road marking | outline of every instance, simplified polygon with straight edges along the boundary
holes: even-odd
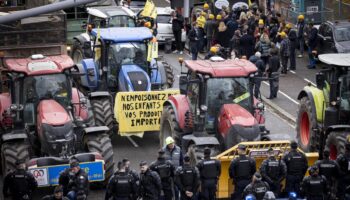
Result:
[[[278,92],[280,93],[290,100],[294,103],[298,105],[299,105],[299,102],[298,102],[283,92],[279,90]],[[269,86],[270,84],[264,81],[263,82],[263,83]]]
[[[140,146],[129,136],[126,136],[128,140],[132,143],[135,148],[136,146],[136,148]]]
[[[296,74],[296,72],[292,70],[290,70],[291,73]]]
[[[295,126],[287,120],[280,116],[276,113],[271,108],[267,107],[267,110],[272,114],[276,116],[274,117],[276,117],[283,121],[289,126],[294,129],[295,129]]]
[[[304,82],[305,81],[311,84],[316,87],[316,84],[306,78],[304,78]]]

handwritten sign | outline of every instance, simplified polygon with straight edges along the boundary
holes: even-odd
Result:
[[[168,96],[179,94],[179,90],[166,90],[164,91],[156,91],[134,92],[119,92],[116,96],[114,112],[116,117],[119,124],[119,131],[124,133],[131,132],[158,131],[160,130],[160,119],[162,114],[163,106],[164,102],[168,99]]]

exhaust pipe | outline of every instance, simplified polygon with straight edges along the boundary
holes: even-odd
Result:
[[[0,24],[7,23],[22,19],[48,13],[54,12],[56,11],[78,6],[86,4],[93,3],[98,1],[100,0],[66,0],[64,1],[34,8],[15,12],[10,14],[5,15],[0,17]]]

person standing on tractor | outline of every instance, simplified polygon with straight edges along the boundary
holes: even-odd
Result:
[[[274,192],[275,196],[278,197],[281,191],[281,184],[282,180],[286,177],[287,169],[287,167],[283,160],[279,159],[278,161],[275,156],[273,148],[269,148],[268,153],[268,158],[263,161],[261,167],[260,166],[260,171],[264,181],[265,181],[269,184],[270,188],[271,191]]]
[[[337,196],[339,199],[344,199],[345,193],[346,188],[350,186],[350,143],[349,140],[345,146],[345,153],[339,155],[336,161],[337,161],[338,164],[340,169],[340,178],[338,183],[338,187]]]
[[[322,160],[318,160],[315,165],[319,168],[319,175],[321,175],[325,176],[327,180],[327,184],[330,194],[328,195],[328,199],[335,199],[336,192],[335,188],[338,176],[339,176],[339,167],[335,160],[330,160],[329,158],[330,154],[329,150],[324,150],[323,154],[323,158]]]
[[[162,188],[164,195],[161,199],[168,200],[172,200],[173,196],[173,183],[175,168],[171,161],[167,160],[165,160],[165,156],[164,155],[165,153],[163,149],[158,150],[158,156],[157,160],[153,162],[150,166],[150,170],[157,172],[161,179],[162,187]]]
[[[176,46],[176,50],[172,53],[178,53],[179,51],[179,54],[183,54],[183,49],[181,37],[182,31],[182,29],[184,25],[184,18],[178,10],[172,12],[172,28],[175,39]]]
[[[62,185],[64,194],[66,196],[71,200],[86,200],[88,195],[89,189],[89,185],[88,176],[84,170],[80,168],[79,162],[77,158],[73,157],[70,161],[70,167],[66,169],[60,174],[59,179],[59,185]]]
[[[197,198],[197,194],[200,183],[199,177],[199,173],[197,168],[190,165],[190,158],[187,154],[184,157],[184,165],[178,167],[175,173],[175,183],[178,188],[179,188],[181,195],[181,200],[192,200]]]
[[[300,54],[299,53],[298,58],[302,58],[303,57],[304,49],[305,40],[304,35],[305,22],[304,21],[304,15],[300,15],[298,16],[297,31],[297,38],[299,42],[299,46]]]
[[[216,199],[217,182],[221,173],[221,163],[219,160],[210,158],[211,152],[210,148],[206,147],[204,150],[204,160],[201,160],[197,165],[198,170],[199,170],[201,182],[201,190],[200,195],[202,200],[209,200]]]
[[[319,175],[319,171],[318,167],[315,165],[309,168],[309,172],[310,176],[304,178],[301,185],[301,191],[303,195],[308,199],[306,200],[323,200],[325,199],[328,192],[327,183],[327,181],[325,177],[321,175]]]
[[[287,169],[286,183],[285,190],[288,194],[291,192],[295,192],[300,195],[300,184],[307,170],[308,166],[307,160],[305,154],[297,151],[298,146],[297,142],[293,141],[292,141],[290,145],[291,149],[283,158],[283,161],[286,163]]]
[[[107,187],[105,198],[105,200],[109,200],[111,198],[114,200],[132,200],[136,199],[137,195],[137,186],[135,178],[129,173],[126,171],[126,167],[125,163],[122,162],[118,170],[114,174],[109,181]]]
[[[266,192],[270,190],[269,184],[267,182],[263,181],[262,182],[262,177],[260,173],[256,172],[254,175],[250,184],[245,187],[247,188],[244,189],[242,197],[245,198],[247,195],[252,194],[256,197],[257,200],[263,200],[264,197]]]
[[[161,180],[157,172],[151,171],[146,161],[142,161],[140,164],[140,172],[141,170],[140,179],[140,185],[139,196],[144,200],[159,200],[161,193],[162,187]]]
[[[15,164],[16,164],[16,170],[7,174],[4,179],[3,186],[3,194],[5,198],[11,196],[13,200],[27,200],[31,199],[31,195],[33,191],[37,188],[38,185],[37,182],[32,174],[26,171],[26,167],[25,160],[17,160]]]
[[[233,182],[235,186],[234,192],[231,197],[232,200],[240,200],[242,196],[243,192],[245,188],[251,181],[252,177],[256,171],[256,163],[254,159],[247,157],[246,152],[246,146],[242,144],[239,144],[238,147],[237,152],[239,156],[232,161],[229,168],[229,175],[233,180]]]

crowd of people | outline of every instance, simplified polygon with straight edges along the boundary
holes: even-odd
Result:
[[[304,197],[308,200],[343,200],[349,198],[350,177],[350,143],[346,143],[345,153],[340,155],[335,161],[329,159],[329,150],[324,150],[323,159],[318,161],[309,167],[305,154],[298,151],[298,144],[292,140],[289,151],[279,158],[279,152],[271,148],[268,151],[267,157],[261,164],[257,172],[256,161],[247,155],[246,145],[238,144],[237,155],[231,162],[228,173],[234,184],[234,190],[231,196],[232,200],[250,199],[263,200],[271,200],[287,196],[290,200]],[[140,162],[140,174],[130,168],[130,161],[126,158],[118,163],[118,167],[108,182],[104,200],[132,200],[136,199],[149,200],[211,200],[216,199],[219,178],[222,170],[220,161],[211,157],[211,149],[206,147],[203,152],[205,157],[194,165],[189,155],[183,153],[180,147],[176,145],[173,137],[167,137],[165,146],[159,150],[157,160],[149,164],[145,161]],[[79,161],[73,157],[70,161],[70,167],[61,172],[59,179],[59,184],[54,190],[54,194],[45,196],[41,200],[87,200],[89,192],[89,181],[85,170],[80,168]],[[24,160],[20,160],[16,163],[17,168],[5,177],[3,192],[5,197],[11,195],[13,200],[21,200],[30,199],[33,192],[37,187],[36,181],[32,174],[26,171]],[[284,190],[282,191],[282,180],[286,180]],[[304,177],[308,169],[309,176]]]
[[[254,4],[249,8],[244,7],[233,10],[224,7],[220,10],[216,10],[216,15],[209,9],[211,5],[205,3],[201,12],[196,12],[192,18],[192,25],[188,30],[189,49],[193,60],[197,60],[198,53],[208,53],[206,59],[218,54],[225,50],[237,58],[247,59],[257,65],[261,79],[265,78],[270,80],[270,94],[269,99],[276,98],[278,89],[278,74],[287,74],[289,70],[296,70],[296,58],[302,58],[304,54],[304,48],[306,44],[308,49],[309,63],[308,68],[313,69],[317,66],[315,61],[317,41],[317,30],[312,23],[306,24],[303,14],[298,16],[298,22],[295,26],[284,21],[282,16],[273,10],[266,11],[269,14],[264,14],[265,12]],[[178,34],[178,30],[184,23],[180,12],[176,11],[173,26],[175,36]],[[180,40],[175,37],[177,48],[174,53],[180,52],[182,54],[183,48]],[[256,98],[259,95],[260,81],[257,79],[255,94]],[[182,19],[180,22],[175,19]],[[295,55],[299,52],[298,56]]]

